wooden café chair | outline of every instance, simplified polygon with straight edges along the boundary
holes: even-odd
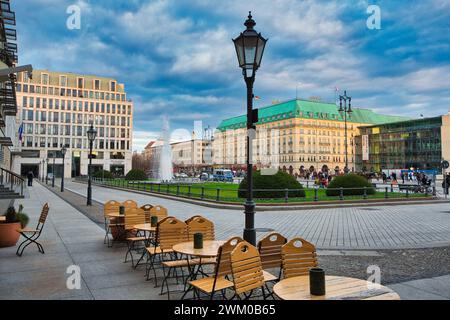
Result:
[[[294,238],[283,246],[281,251],[282,261],[282,266],[284,278],[288,278],[296,276],[308,275],[310,268],[318,267],[318,262],[317,258],[316,249],[314,245],[305,240],[301,238]]]
[[[110,240],[109,236],[111,233],[111,228],[123,227],[123,223],[119,223],[116,218],[111,218],[107,215],[113,213],[117,213],[119,212],[119,208],[122,204],[120,202],[113,200],[109,200],[111,201],[106,202],[103,207],[104,215],[104,223],[105,231],[104,244],[107,244],[109,248],[110,246]]]
[[[145,224],[145,211],[139,208],[135,208],[131,209],[125,211],[125,232],[127,232],[127,239],[128,249],[125,256],[125,262],[127,262],[128,255],[130,255],[133,268],[134,266],[134,262],[133,255],[132,251],[137,249],[136,247],[136,243],[145,243],[146,238],[142,236],[138,236],[138,233],[134,226],[140,224]]]
[[[38,247],[39,252],[43,254],[45,253],[42,244],[37,241],[41,235],[48,215],[49,209],[48,202],[43,206],[36,228],[32,229],[25,228],[17,230],[25,239],[19,246],[16,252],[17,256],[22,256],[23,253],[26,247],[33,243]]]

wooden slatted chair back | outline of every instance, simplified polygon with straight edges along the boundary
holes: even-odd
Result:
[[[46,221],[47,215],[48,217],[49,207],[47,202],[43,207],[41,211],[40,217],[39,218],[38,223],[44,225]]]
[[[274,268],[281,268],[282,262],[281,252],[283,244],[286,244],[287,240],[285,237],[278,233],[271,233],[259,241],[258,246],[258,250],[260,254],[261,261],[263,269]]]
[[[150,217],[153,216],[157,216],[158,218],[158,222],[164,219],[164,218],[168,217],[168,212],[166,208],[162,206],[158,205],[154,206],[150,209]]]
[[[282,247],[282,266],[284,277],[288,278],[296,276],[307,275],[309,274],[309,269],[318,266],[316,250],[315,246],[307,241],[301,238],[294,238]]]
[[[145,211],[139,208],[134,208],[136,209],[132,209],[126,210],[125,215],[125,229],[128,230],[133,230],[135,225],[145,223]]]
[[[117,213],[119,212],[119,208],[122,204],[120,202],[113,200],[111,200],[104,204],[104,216],[107,217],[107,215],[113,213]]]
[[[236,247],[240,242],[245,241],[240,237],[233,237],[225,242],[222,246],[219,247],[218,254],[218,260],[216,266],[216,272],[215,270],[216,277],[223,277],[227,275],[231,275],[232,272],[231,267],[231,253]]]
[[[174,245],[183,242],[187,242],[188,240],[187,230],[187,226],[184,222],[177,219],[173,217],[169,217],[158,223],[157,230],[157,241],[162,251],[171,250]]]
[[[232,273],[235,291],[237,295],[262,287],[264,284],[264,279],[263,270],[259,254],[258,249],[246,241],[241,241],[231,253],[231,261]]]
[[[125,207],[125,211],[132,209],[134,209],[138,208],[138,204],[133,200],[127,200],[123,202],[122,205],[123,206]]]
[[[189,224],[189,222],[198,217],[201,217],[201,215],[196,215],[194,216],[193,216],[189,218],[186,220],[185,221],[186,224]]]
[[[203,235],[203,240],[215,240],[215,232],[214,223],[211,221],[205,218],[200,216],[196,216],[188,221],[187,223],[189,240],[193,240],[194,238],[194,234],[197,233],[202,233]]]
[[[150,211],[153,206],[154,205],[148,204],[146,204],[142,206],[141,205],[140,209],[144,210],[145,214],[145,219],[146,223],[150,223]]]

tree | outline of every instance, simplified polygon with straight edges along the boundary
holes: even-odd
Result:
[[[141,170],[145,172],[148,172],[150,168],[150,161],[146,159],[145,159],[144,155],[141,153],[134,152],[132,158],[132,169],[137,169]]]

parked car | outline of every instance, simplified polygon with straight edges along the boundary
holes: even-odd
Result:
[[[214,176],[213,175],[206,172],[202,172],[204,173],[201,173],[200,178],[201,181],[210,181],[214,179]]]
[[[227,182],[233,182],[233,174],[231,170],[223,169],[216,169],[218,170],[214,170],[213,177],[214,181]]]

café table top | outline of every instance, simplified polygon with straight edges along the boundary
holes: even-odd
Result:
[[[274,285],[273,290],[278,297],[283,300],[400,300],[399,295],[394,291],[384,286],[372,283],[364,280],[346,277],[332,276],[326,276],[325,281],[325,288],[326,294],[322,296],[314,296],[310,294],[309,275],[304,276],[298,276],[284,279]]]
[[[118,212],[114,212],[112,213],[108,213],[107,216],[111,218],[122,218],[124,217],[123,213],[122,215]]]
[[[152,227],[150,223],[145,223],[143,224],[138,224],[133,226],[134,228],[135,229],[143,231],[154,232],[156,231],[156,227]]]
[[[6,217],[4,216],[0,216],[0,221],[6,221]]]
[[[215,241],[207,240],[203,241],[203,249],[194,249],[194,244],[193,239],[192,241],[180,243],[173,246],[173,251],[183,254],[199,257],[217,257],[219,247],[225,243],[225,241],[221,241],[213,240]]]

